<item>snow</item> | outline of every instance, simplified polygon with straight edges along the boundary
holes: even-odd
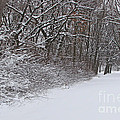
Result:
[[[102,73],[98,75],[91,80],[89,81],[85,81],[80,84],[76,84],[68,89],[68,87],[58,88],[50,90],[48,92],[45,98],[40,97],[30,101],[27,100],[21,105],[10,106],[4,105],[0,107],[0,120],[119,120],[120,118],[120,81],[119,76],[120,78],[120,71],[115,71],[117,72],[112,72],[112,74],[104,75]],[[108,106],[113,107],[114,105],[114,109],[110,110],[110,108],[108,111]],[[101,109],[102,108],[107,108],[107,110]]]

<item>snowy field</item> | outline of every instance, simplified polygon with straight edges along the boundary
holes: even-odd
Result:
[[[120,120],[120,72],[114,72],[111,74],[106,75],[100,74],[89,81],[84,81],[83,83],[72,86],[68,89],[68,87],[64,88],[54,89],[48,91],[46,98],[37,98],[34,100],[30,101],[26,100],[22,105],[15,105],[9,106],[5,105],[0,107],[0,120]]]

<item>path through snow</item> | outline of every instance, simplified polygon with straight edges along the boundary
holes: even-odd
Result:
[[[49,90],[48,95],[48,99],[37,99],[32,101],[26,102],[21,106],[9,106],[11,107],[5,106],[1,106],[0,109],[0,120],[120,120],[120,72],[113,72],[112,74],[106,75],[101,74],[93,78],[92,80],[84,82],[81,84],[77,84],[73,86],[68,89],[58,89]]]

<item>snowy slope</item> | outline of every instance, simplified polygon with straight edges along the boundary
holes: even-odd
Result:
[[[67,89],[60,88],[58,89],[49,90],[48,94],[47,99],[41,98],[31,101],[26,101],[25,100],[24,105],[18,106],[9,106],[11,107],[5,106],[1,106],[0,109],[0,120],[120,120],[120,72],[114,72],[114,73],[107,75],[105,75],[101,74],[95,77],[90,81],[83,82],[82,84],[77,84]]]

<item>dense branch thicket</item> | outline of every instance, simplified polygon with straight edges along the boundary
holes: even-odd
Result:
[[[25,60],[29,62],[50,63],[50,62],[64,66],[78,67],[85,70],[92,71],[97,74],[99,68],[106,65],[105,74],[111,71],[111,66],[119,66],[120,56],[120,4],[119,0],[9,0],[3,13],[2,22],[2,26],[0,29],[0,54],[2,59],[5,55],[6,51],[17,54],[23,54],[27,56]]]

